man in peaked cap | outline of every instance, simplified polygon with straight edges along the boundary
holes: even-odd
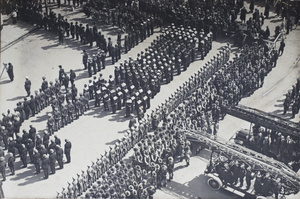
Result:
[[[64,145],[65,149],[64,151],[67,159],[67,162],[65,163],[70,163],[71,161],[71,155],[70,154],[72,146],[71,142],[67,139],[65,139],[65,147]]]
[[[25,77],[25,82],[24,86],[27,93],[27,97],[30,96],[31,82],[32,81],[30,81],[28,76]]]

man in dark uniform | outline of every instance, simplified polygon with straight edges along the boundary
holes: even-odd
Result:
[[[24,144],[22,144],[20,148],[20,157],[23,164],[23,168],[26,168],[27,166],[27,150]]]
[[[34,146],[35,148],[35,144],[30,138],[28,139],[27,148],[32,165],[33,164],[34,164],[33,154]]]
[[[61,123],[62,127],[63,127],[69,123],[68,118],[68,106],[66,105],[64,105],[61,110]]]
[[[70,30],[72,38],[73,40],[75,37],[75,26],[72,21],[70,24]]]
[[[66,164],[67,163],[70,163],[71,161],[71,155],[70,154],[72,146],[71,142],[69,140],[65,139],[65,146],[64,144],[65,149],[64,149],[67,160]]]
[[[43,145],[44,145],[47,150],[48,148],[50,137],[47,131],[45,129],[43,139]]]
[[[105,62],[106,54],[103,49],[102,51],[101,49],[101,61],[102,69],[105,69]]]
[[[34,97],[32,94],[30,97],[30,107],[32,115],[33,116],[35,116],[36,112],[36,106],[35,102],[36,102]]]
[[[130,100],[129,98],[126,102],[126,117],[129,117],[131,112],[132,102],[131,98]]]
[[[52,149],[50,149],[49,158],[50,164],[51,174],[55,174],[55,170],[56,156],[55,151]]]
[[[40,153],[38,153],[38,150],[34,149],[34,153],[33,158],[36,171],[36,174],[39,174],[40,172]]]
[[[67,107],[68,105],[68,119],[69,123],[72,122],[73,122],[74,118],[73,117],[74,111],[75,113],[75,108],[72,102],[73,101],[69,101]]]
[[[111,96],[111,102],[112,112],[113,114],[116,113],[117,103],[118,97],[117,96],[113,96],[112,98]]]
[[[70,25],[67,19],[65,19],[64,24],[63,23],[66,34],[66,37],[69,37],[70,35]]]
[[[80,30],[80,25],[79,27],[78,22],[75,22],[75,30],[76,40],[79,40]]]
[[[27,93],[27,96],[30,96],[31,82],[28,77],[25,77],[25,85],[24,86]]]
[[[11,175],[15,175],[15,158],[13,154],[12,153],[8,153],[8,166],[11,172]]]
[[[58,162],[58,164],[61,170],[63,167],[63,149],[59,146],[61,145],[56,145],[56,158]]]
[[[92,65],[94,74],[98,73],[97,72],[97,58],[95,54],[93,54],[92,58],[93,56],[92,61]]]
[[[42,157],[42,166],[44,173],[44,179],[48,179],[49,175],[49,169],[50,161],[47,155],[45,153]]]
[[[88,58],[87,68],[88,70],[88,74],[90,78],[92,75],[92,70],[93,60],[90,58]]]

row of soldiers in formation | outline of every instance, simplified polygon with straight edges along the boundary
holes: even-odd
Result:
[[[157,188],[166,186],[167,181],[170,181],[173,177],[173,172],[175,161],[182,161],[184,158],[188,167],[189,163],[189,158],[191,154],[190,144],[186,139],[181,131],[170,130],[170,131],[159,128],[154,132],[154,135],[147,135],[147,130],[144,121],[139,121],[140,125],[133,125],[124,138],[114,149],[110,149],[110,152],[101,157],[84,171],[80,174],[77,174],[77,179],[73,178],[72,183],[68,183],[68,187],[63,189],[61,193],[58,193],[58,197],[65,198],[71,198],[83,195],[86,197],[96,197],[105,198],[109,197],[126,198],[147,198],[152,196]],[[137,142],[137,145],[134,149],[134,154],[130,159],[134,160],[126,164],[121,159]],[[146,137],[141,138],[146,135]],[[140,136],[140,138],[135,137]]]
[[[212,75],[216,69],[217,61],[214,65],[210,65],[207,69],[199,70],[199,74],[195,74],[195,78],[189,78],[191,79],[182,86],[170,99],[165,101],[167,102],[161,106],[154,111],[153,112],[150,121],[142,119],[140,123],[146,127],[146,130],[150,125],[153,129],[157,129],[158,124],[163,118],[167,116],[166,120],[169,123],[165,125],[165,128],[173,129],[177,127],[182,128],[192,128],[187,125],[186,118],[193,117],[193,110],[196,105],[194,101],[191,101],[191,104],[184,102],[187,104],[182,104],[178,107],[185,107],[183,108],[177,108],[178,112],[176,113],[173,112],[173,116],[168,117],[170,111],[174,110],[174,105],[183,102],[187,95],[197,87],[204,90],[206,88],[201,88],[202,84],[200,80],[205,80],[209,79],[207,78]],[[207,112],[211,110],[200,107],[200,115],[202,111],[207,117]],[[212,91],[217,89],[213,89],[214,85],[211,83],[207,83],[207,87],[212,87],[208,90]],[[211,96],[200,95],[199,98],[203,97],[209,99]],[[205,73],[209,76],[206,78],[203,78]],[[224,49],[225,53],[228,48],[230,52],[228,45],[225,51]],[[258,54],[259,54],[259,51],[254,51]],[[224,69],[224,67],[220,66],[219,71],[222,67]],[[225,106],[228,105],[225,101]],[[216,123],[218,122],[218,118],[215,122]],[[163,182],[160,178],[160,183]],[[243,69],[247,71],[247,68]],[[225,57],[226,53],[223,54]],[[229,59],[228,55],[227,61]],[[227,72],[228,70],[223,70]],[[199,99],[195,101],[202,100]],[[212,108],[211,112],[214,109]],[[223,100],[226,101],[227,99]],[[221,56],[221,54],[218,55]],[[223,105],[223,103],[220,104]],[[219,103],[214,103],[217,104]]]
[[[292,118],[294,118],[296,114],[300,113],[299,112],[300,106],[300,80],[298,77],[296,84],[292,86],[292,89],[288,91],[288,93],[284,95],[286,96],[283,103],[284,110],[283,114],[287,114],[286,113],[290,108],[291,107],[292,114]]]
[[[298,139],[292,136],[287,135],[283,132],[279,132],[255,125],[252,129],[251,134],[247,138],[246,142],[244,144],[245,146],[263,154],[278,160],[287,164],[293,161],[297,162],[300,159],[299,154],[300,147]]]
[[[192,41],[192,34],[190,34],[191,30],[188,31],[183,28],[178,30],[173,27],[169,27],[164,34],[152,43],[151,47],[147,48],[145,53],[138,54],[137,60],[129,59],[130,61],[124,60],[124,64],[120,62],[120,67],[115,66],[114,79],[111,75],[107,83],[103,78],[101,73],[99,78],[95,77],[85,87],[84,92],[89,91],[90,100],[95,98],[95,106],[100,106],[100,100],[103,99],[104,107],[105,110],[109,110],[108,101],[110,99],[112,111],[114,113],[126,104],[126,116],[129,116],[133,111],[133,105],[135,105],[139,119],[142,114],[139,114],[139,106],[143,105],[143,113],[150,105],[150,98],[153,98],[159,91],[160,84],[164,79],[166,83],[172,82],[174,70],[176,70],[178,75],[180,74],[182,69],[186,70],[190,63],[195,60],[195,50],[192,44],[195,39],[195,34]],[[200,48],[201,56],[205,56],[211,48],[210,34],[209,37],[205,39],[205,44],[203,40],[204,49]],[[87,54],[84,50],[83,61],[85,66]],[[101,62],[98,66],[96,61],[93,62],[93,67],[101,67]],[[178,48],[174,49],[175,55],[173,53],[173,48],[179,44]],[[189,40],[188,44],[184,43],[188,38]],[[189,35],[182,38],[183,34]],[[181,62],[181,58],[186,62]],[[166,51],[170,52],[165,55]],[[174,42],[173,38],[177,39]]]
[[[87,196],[96,197],[107,197],[111,194],[117,197],[140,197],[141,192],[148,196],[152,195],[157,187],[166,186],[167,174],[168,172],[169,180],[172,179],[174,165],[174,161],[177,157],[181,160],[185,159],[188,166],[189,162],[189,157],[191,154],[189,142],[186,141],[184,135],[179,131],[175,133],[175,125],[173,126],[174,130],[163,132],[161,128],[159,128],[159,121],[162,120],[161,111],[157,109],[151,116],[147,115],[147,119],[144,118],[140,120],[138,125],[131,121],[129,125],[130,129],[122,140],[117,143],[114,148],[110,149],[109,153],[107,153],[90,166],[89,166],[87,171],[78,176],[77,180],[73,177],[73,184],[69,183],[68,189],[63,188],[62,194],[58,197],[73,197],[84,192],[87,192]],[[122,164],[122,161],[118,163],[135,144],[141,140],[142,140],[134,150],[135,152],[135,161],[131,163],[139,166],[149,173],[147,176],[141,176],[141,179],[148,183],[147,190],[136,192],[136,188],[134,186],[126,187],[130,190],[121,190],[120,184],[135,183],[125,178],[114,177],[115,187],[111,190],[107,189],[107,183],[112,184],[110,180],[106,181],[106,175],[111,176],[112,175],[110,171],[104,174],[112,164]],[[228,45],[217,55],[221,63],[229,59],[230,49]],[[200,72],[202,75],[194,74],[202,78],[205,75],[210,75],[208,71],[214,69],[206,69]],[[174,97],[180,94],[183,91],[179,89],[173,97],[173,100],[183,99],[183,96],[179,97]],[[165,102],[170,109],[174,102],[170,99]],[[154,136],[147,136],[147,134],[151,129],[156,131]],[[155,146],[147,148],[149,144],[157,142]],[[188,83],[186,83],[183,90],[188,90]],[[157,172],[149,172],[149,170],[154,170]],[[163,145],[159,150],[158,145]],[[88,186],[93,188],[91,189],[87,189]],[[170,128],[170,126],[166,126],[165,128]],[[165,108],[165,105],[160,106]],[[141,139],[146,136],[144,140]],[[103,178],[105,181],[101,182]],[[164,113],[168,114],[169,112]]]
[[[44,76],[41,88],[39,91],[35,91],[35,96],[31,95],[30,99],[24,98],[24,102],[17,102],[17,106],[14,110],[14,113],[11,113],[9,109],[6,114],[2,113],[3,117],[0,121],[1,125],[8,131],[6,136],[13,137],[17,137],[17,134],[20,133],[20,128],[23,122],[41,111],[49,105],[51,104],[51,98],[55,96],[58,98],[64,98],[64,97],[60,90],[60,84],[58,78],[54,85],[51,81],[49,86]],[[7,148],[7,141],[6,139],[2,140]],[[71,100],[74,98],[71,96]]]
[[[39,108],[34,108],[37,106],[43,106],[44,102],[47,106],[47,100],[50,104],[51,95],[58,95],[53,98],[52,104],[53,112],[53,117],[51,116],[48,121],[48,128],[50,133],[56,130],[70,122],[73,121],[73,115],[75,114],[77,118],[89,107],[88,101],[89,97],[82,95],[79,97],[82,99],[76,99],[77,94],[77,90],[74,84],[71,87],[71,91],[67,91],[65,97],[60,91],[61,84],[65,84],[66,90],[68,87],[67,75],[60,65],[59,78],[59,82],[58,80],[48,88],[47,81],[43,80],[42,86],[42,90],[45,91],[45,95],[50,94],[43,103],[43,98],[37,100],[32,95],[29,103],[24,103],[25,118],[28,118],[30,111],[34,115],[36,109],[41,109]],[[104,100],[105,110],[108,110],[108,101],[110,97],[111,101],[111,106],[114,113],[118,105],[119,110],[121,106],[118,104],[123,104],[125,100],[123,98],[123,103],[121,103],[121,96],[113,96],[102,95],[98,91],[98,95],[95,94],[96,98],[95,102],[98,107],[100,99],[105,96]],[[143,105],[143,111],[140,110],[140,108],[136,108],[139,118],[141,118],[146,109],[150,107],[149,103],[150,99],[148,89],[146,94],[147,96],[139,94],[139,98],[144,99],[139,101],[135,96],[135,104],[139,103]],[[133,111],[133,107],[132,102],[134,99],[129,99],[126,114],[128,117]],[[210,48],[208,44],[212,41],[207,40],[206,38],[205,42],[207,46],[205,51],[205,55]],[[70,75],[73,84],[76,77],[76,76],[72,70]],[[167,73],[166,78],[167,83],[172,80],[167,77],[172,77],[173,73]],[[62,104],[64,101],[64,97],[69,105],[62,108]],[[133,82],[139,91],[139,82]],[[182,66],[186,69],[187,65],[188,67],[190,61]],[[131,84],[130,79],[125,81],[129,85]],[[193,61],[195,55],[191,54],[193,55],[189,55]],[[89,94],[93,96],[91,89],[89,89]],[[132,85],[129,89],[129,91],[133,92]],[[95,92],[100,88],[95,86]],[[122,80],[118,81],[119,77],[117,75],[116,81],[119,82]],[[174,33],[178,38],[178,31]],[[190,37],[185,37],[184,40],[190,39]],[[152,97],[158,92],[154,91]],[[68,103],[71,98],[73,103]],[[21,110],[21,105],[17,107]],[[182,29],[180,34],[184,34],[183,33]],[[148,58],[147,54],[144,56]],[[175,30],[169,30],[174,32]],[[171,39],[173,36],[171,34]],[[179,35],[179,40],[181,39]],[[179,63],[179,68],[181,65]],[[144,85],[149,85],[145,83]],[[158,86],[153,86],[156,88]],[[120,90],[118,88],[118,93]],[[165,61],[164,59],[161,61]],[[126,66],[126,62],[124,65]],[[141,58],[140,61],[141,64]],[[124,90],[123,93],[124,96]]]
[[[253,73],[257,73],[260,71],[260,67],[267,67],[261,63],[268,57],[258,58],[259,53],[258,46],[253,48],[254,56],[244,59],[244,55],[249,55],[242,53],[234,58],[234,61],[230,61],[218,68],[218,71],[209,74],[213,76],[205,85],[201,82],[192,85],[198,88],[192,93],[190,98],[185,100],[184,111],[175,112],[174,115],[178,115],[178,118],[182,118],[183,120],[184,127],[196,130],[200,130],[216,135],[218,130],[218,123],[219,119],[224,117],[225,113],[223,109],[224,106],[233,105],[237,104],[241,99],[243,97],[248,96],[259,87],[260,80],[259,78],[253,79],[254,86],[249,85],[244,82],[251,82],[246,80],[253,76]],[[240,68],[241,67],[238,62],[245,64],[244,67]],[[250,66],[251,60],[256,65]],[[267,71],[261,75],[263,75],[263,76],[267,75]],[[273,64],[272,62],[269,67],[272,68]],[[257,58],[260,62],[256,62]],[[209,68],[215,68],[210,66]]]
[[[31,125],[29,131],[23,130],[23,134],[19,133],[16,134],[16,139],[14,136],[10,136],[7,129],[1,125],[0,133],[1,139],[1,143],[3,139],[5,147],[1,154],[4,164],[0,163],[0,171],[5,182],[6,178],[6,164],[10,168],[11,175],[15,175],[15,162],[18,154],[23,165],[23,168],[27,168],[28,160],[28,155],[29,157],[30,163],[34,165],[36,170],[35,174],[39,174],[42,167],[46,180],[49,175],[49,168],[50,166],[51,173],[55,175],[56,165],[57,160],[60,169],[62,169],[64,164],[63,159],[63,155],[65,154],[67,159],[67,163],[69,163],[71,159],[70,152],[72,147],[71,142],[66,139],[65,141],[64,150],[62,149],[61,144],[61,140],[55,135],[53,139],[50,139],[50,134],[46,131],[44,131],[43,136],[37,135],[36,128]],[[4,158],[4,150],[7,150],[7,159]],[[7,117],[15,117],[14,113],[6,116]]]

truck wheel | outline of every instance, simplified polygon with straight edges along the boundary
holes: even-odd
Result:
[[[216,180],[217,179],[212,178],[209,178],[207,182],[207,183],[211,188],[215,190],[219,190],[220,189],[222,185],[220,184],[221,183]]]

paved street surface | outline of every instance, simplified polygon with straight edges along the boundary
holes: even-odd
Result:
[[[14,66],[15,80],[11,83],[5,71],[0,80],[0,112],[4,113],[8,109],[13,110],[17,102],[23,99],[26,94],[24,87],[25,76],[29,77],[32,83],[31,93],[41,87],[42,76],[46,77],[48,81],[54,81],[58,76],[58,65],[62,65],[67,73],[71,68],[76,72],[77,78],[75,82],[79,92],[83,90],[83,85],[89,82],[87,71],[83,70],[81,50],[86,49],[89,54],[96,51],[96,47],[91,48],[71,39],[66,39],[65,45],[58,46],[58,37],[44,29],[37,30],[31,25],[19,21],[17,25],[7,24],[2,31],[1,42],[1,64],[11,62]],[[62,187],[67,187],[67,181],[71,182],[74,177],[94,161],[119,139],[121,139],[128,128],[129,119],[125,117],[124,110],[113,114],[104,111],[102,106],[88,111],[77,120],[55,133],[62,141],[67,137],[72,143],[72,162],[65,165],[64,169],[58,170],[55,175],[50,175],[48,180],[43,180],[43,173],[36,175],[34,167],[31,163],[27,168],[22,168],[18,157],[16,163],[16,175],[7,177],[7,181],[2,184],[6,198],[54,198],[57,192],[61,192]],[[277,66],[269,74],[265,79],[264,86],[249,97],[243,99],[240,104],[259,109],[288,119],[292,116],[290,111],[284,116],[282,115],[284,94],[295,84],[300,75],[299,61],[300,51],[300,27],[287,35],[285,52],[278,60]],[[156,192],[155,198],[235,198],[232,194],[222,190],[216,191],[211,190],[206,183],[206,178],[203,174],[209,155],[208,151],[202,151],[199,156],[191,157],[191,166],[185,167],[183,162],[175,165],[174,178],[166,187]],[[159,105],[192,75],[218,52],[221,46],[225,45],[226,41],[213,43],[213,49],[204,60],[196,60],[180,77],[176,76],[170,84],[162,86],[161,91],[151,102],[151,108],[146,112],[149,113]],[[249,123],[227,115],[224,120],[220,122],[219,136],[228,140],[238,130],[242,128],[249,128]],[[21,128],[28,130],[31,123],[40,132],[46,128],[47,115],[52,109],[48,107],[35,116],[24,122]],[[88,23],[92,26],[92,20],[88,19],[79,10],[71,11],[65,8],[56,11],[68,17],[68,21],[79,21],[84,24]],[[155,33],[130,51],[126,55],[122,54],[122,58],[117,65],[130,57],[135,58],[138,53],[146,48],[159,33],[157,29]],[[101,26],[101,32],[105,34],[105,38],[111,37],[115,45],[117,27]],[[265,24],[270,27],[271,35],[274,34],[275,25],[279,25],[280,21],[272,12],[269,20],[265,20]],[[115,68],[110,64],[106,69],[101,72],[106,80]],[[291,121],[299,122],[299,114]],[[2,73],[3,64],[0,68]]]

